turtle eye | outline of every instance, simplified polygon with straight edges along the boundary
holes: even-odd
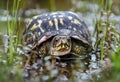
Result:
[[[59,38],[57,36],[55,39],[55,42],[58,42],[59,40]]]
[[[68,42],[72,42],[71,41],[70,37],[69,39],[67,39]]]
[[[55,47],[59,40],[59,38],[55,36],[56,37],[53,37],[51,45],[54,47]]]

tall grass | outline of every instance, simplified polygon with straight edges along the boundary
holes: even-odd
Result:
[[[111,15],[112,1],[112,0],[107,1],[109,0],[98,0],[97,3],[99,3],[101,5],[99,14],[100,16],[99,20],[96,21],[95,36],[96,34],[95,38],[96,36],[96,42],[95,49],[96,49],[100,48],[101,52],[101,60],[104,58],[107,52],[107,50],[108,50],[110,49],[106,49],[110,47],[110,45],[107,45],[106,47],[106,43],[110,44],[110,42],[112,42],[107,40],[112,36],[108,36],[110,35],[110,31],[108,30],[112,27],[111,26],[110,27],[111,23],[109,19],[110,14]]]
[[[8,52],[10,56],[9,57],[9,63],[12,63],[14,58],[14,53],[16,50],[16,46],[14,46],[18,44],[18,37],[17,39],[18,35],[18,32],[20,31],[16,30],[18,27],[18,22],[17,24],[18,18],[18,11],[20,0],[13,0],[13,2],[12,11],[10,12],[8,12],[7,17],[8,18],[7,23],[7,31],[8,35],[10,38],[9,37],[9,42],[8,47],[9,45]],[[10,0],[8,0],[7,5],[7,11],[9,11],[9,4]],[[13,19],[10,19],[10,15],[12,18]]]
[[[21,72],[22,74],[22,70],[19,68],[21,68],[20,64],[22,62],[18,60],[20,59],[17,51],[18,46],[17,46],[19,42],[18,35],[19,37],[19,30],[17,30],[20,24],[18,21],[18,12],[19,8],[20,0],[7,0],[7,7],[6,5],[7,13],[7,22],[6,20],[7,28],[7,34],[5,34],[9,37],[4,40],[8,40],[8,43],[4,43],[9,47],[7,47],[7,51],[0,52],[0,76],[1,76],[0,78],[0,82],[23,82],[23,78]],[[12,9],[11,6],[11,5],[12,5]],[[11,3],[13,4],[9,4]]]
[[[105,57],[105,56],[110,58],[112,62],[111,63],[112,67],[111,71],[106,72],[108,73],[104,72],[102,76],[102,78],[97,82],[119,82],[120,80],[120,63],[119,65],[120,57],[120,32],[115,29],[115,21],[110,21],[109,18],[111,14],[112,10],[111,7],[112,9],[113,0],[101,0],[101,4],[100,2],[101,7],[100,16],[100,20],[97,20],[96,25],[96,30],[95,30],[97,38],[96,36],[96,48],[100,48],[101,52],[101,59],[102,61]],[[98,36],[102,34],[101,38]],[[104,17],[106,19],[101,19]],[[107,71],[107,70],[108,69],[104,70]],[[99,0],[98,1],[99,3]]]

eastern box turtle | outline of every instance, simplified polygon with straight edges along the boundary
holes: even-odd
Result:
[[[78,15],[72,12],[69,12],[60,11],[56,12],[48,13],[36,16],[33,17],[29,22],[26,29],[25,28],[24,34],[25,38],[24,36],[26,45],[32,45],[31,50],[36,50],[39,55],[45,55],[62,56],[72,54],[76,55],[80,55],[79,56],[87,53],[91,51],[92,49],[91,43],[90,34],[86,25],[83,21],[81,21]]]

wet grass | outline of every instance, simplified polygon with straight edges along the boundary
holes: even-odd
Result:
[[[109,18],[112,13],[111,9],[112,7],[112,0],[96,0],[98,1],[93,0],[93,2],[97,3],[102,6],[99,12],[99,16],[100,16],[99,20],[96,21],[95,26],[96,28],[94,32],[94,36],[96,39],[96,43],[95,41],[94,49],[97,51],[99,48],[101,52],[100,59],[100,60],[104,60],[107,57],[111,59],[112,63],[112,70],[104,73],[99,81],[100,82],[119,82],[120,74],[120,67],[119,63],[120,57],[120,32],[115,29],[115,21],[110,21]],[[23,82],[23,78],[22,67],[22,59],[20,55],[17,51],[19,48],[18,46],[20,45],[19,43],[20,41],[18,37],[19,37],[19,32],[18,27],[20,27],[20,23],[17,21],[19,20],[18,16],[19,4],[21,3],[20,0],[13,0],[13,5],[11,13],[9,12],[8,12],[7,17],[8,18],[7,25],[7,34],[6,34],[8,38],[7,51],[0,52],[0,77],[1,75],[0,80],[2,82]],[[55,4],[55,0],[50,0],[51,10],[52,11],[56,11]],[[9,11],[9,7],[7,4],[7,10]],[[10,20],[10,16],[12,16],[12,20]],[[9,1],[7,3],[8,5],[10,0],[8,0]],[[87,10],[85,7],[85,11]],[[2,36],[4,36],[3,34]],[[110,75],[112,76],[109,76]]]

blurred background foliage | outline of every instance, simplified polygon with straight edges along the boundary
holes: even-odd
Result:
[[[103,60],[105,56],[106,57],[110,57],[110,58],[112,62],[112,70],[102,76],[99,82],[119,82],[120,80],[120,66],[119,62],[120,58],[120,0],[0,0],[0,82],[23,82],[22,56],[23,56],[22,46],[21,41],[22,43],[22,33],[28,21],[32,16],[48,12],[55,11],[73,11],[79,14],[80,16],[85,22],[88,26],[92,36],[93,44],[93,45],[96,50],[99,48],[101,49],[101,60]],[[106,45],[103,44],[106,43]],[[110,72],[110,77],[109,75]],[[94,82],[96,81],[91,81]]]

